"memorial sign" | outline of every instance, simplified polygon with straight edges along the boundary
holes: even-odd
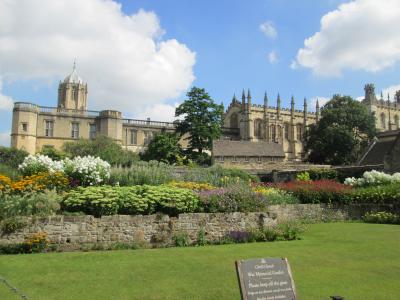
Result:
[[[260,259],[256,259],[236,261],[236,266],[242,299],[245,300],[297,300],[296,296],[295,287],[289,264],[286,258],[262,258]]]

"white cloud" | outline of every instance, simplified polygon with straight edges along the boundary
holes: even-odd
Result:
[[[278,62],[278,56],[276,51],[272,51],[268,53],[268,61],[272,64],[273,64]]]
[[[134,116],[134,118],[141,119],[145,119],[149,118],[152,120],[168,122],[172,122],[176,119],[175,116],[175,108],[180,104],[176,103],[174,105],[166,104],[156,104],[152,106],[147,107],[144,109],[138,111]]]
[[[61,80],[71,71],[73,59],[77,58],[77,71],[88,84],[89,94],[89,107],[93,109],[117,109],[129,114],[179,96],[183,92],[188,89],[194,80],[193,67],[195,63],[195,54],[185,45],[174,39],[163,39],[163,30],[155,13],[141,10],[131,15],[124,14],[121,9],[121,5],[111,0],[34,0],[30,1],[16,0],[14,1],[0,1],[0,75],[5,79],[13,81],[35,79],[47,84],[49,80]]]
[[[11,132],[0,132],[0,146],[3,146],[10,147],[11,140],[10,133]]]
[[[328,13],[322,17],[320,31],[305,40],[303,48],[298,50],[296,61],[298,65],[311,69],[315,74],[329,76],[339,76],[343,70],[358,70],[372,72],[377,72],[389,67],[400,61],[400,37],[397,24],[400,17],[400,0],[356,0],[341,5],[335,10]]]
[[[13,104],[14,102],[12,98],[3,94],[2,93],[2,81],[0,77],[0,111],[3,110],[7,111],[11,111],[13,107]]]
[[[393,85],[384,89],[382,91],[384,99],[387,100],[387,95],[389,94],[391,101],[394,101],[395,96],[396,92],[400,90],[400,84],[396,85]],[[380,96],[377,98],[380,99]]]
[[[264,33],[266,37],[273,39],[277,37],[277,31],[274,25],[271,21],[268,21],[261,24],[260,23],[259,29]]]
[[[318,99],[318,101],[320,108],[324,106],[331,98],[325,97],[314,97],[310,99],[309,106],[311,111],[315,111],[316,107],[316,103]]]
[[[290,68],[294,70],[296,70],[298,67],[298,65],[296,61],[294,60],[293,60],[290,65]]]

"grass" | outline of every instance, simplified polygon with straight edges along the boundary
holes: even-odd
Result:
[[[261,243],[183,248],[176,248],[145,250],[127,250],[104,252],[58,253],[30,255],[0,256],[0,275],[5,277],[32,299],[201,299],[240,299],[234,264],[234,260],[261,257],[287,257],[291,265],[300,300],[329,299],[329,295],[341,295],[347,300],[367,299],[380,300],[399,299],[400,291],[400,226],[357,223],[329,223],[310,225],[310,229],[304,235],[303,240],[288,242]],[[10,293],[0,285],[0,299],[15,299],[6,297]]]

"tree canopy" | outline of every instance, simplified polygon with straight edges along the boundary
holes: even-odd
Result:
[[[147,161],[152,160],[162,161],[163,162],[172,164],[176,163],[179,159],[182,153],[182,149],[179,143],[179,137],[176,133],[171,133],[161,132],[154,137],[150,142],[145,152],[143,153],[142,158]]]
[[[350,164],[355,162],[376,133],[374,116],[372,116],[364,105],[348,96],[343,96],[335,95],[324,107],[321,111],[321,117],[318,123],[311,125],[306,134],[305,151],[308,155],[308,161],[315,163],[322,163],[335,165]]]
[[[212,140],[218,138],[221,133],[221,129],[223,109],[223,105],[216,104],[206,91],[201,88],[193,87],[187,94],[187,99],[180,105],[176,108],[175,117],[183,117],[183,120],[178,120],[175,122],[177,126],[177,132],[182,135],[188,134],[189,150],[193,151],[194,150],[201,153],[205,150],[210,150],[212,145]]]

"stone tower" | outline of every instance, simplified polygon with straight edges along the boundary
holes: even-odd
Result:
[[[364,88],[365,92],[365,102],[369,104],[375,103],[376,101],[375,88],[374,84],[366,84]]]
[[[76,65],[74,62],[72,73],[67,76],[64,81],[60,82],[58,92],[58,108],[61,109],[83,110],[87,110],[87,92],[88,94],[87,85],[79,76],[76,70]]]

